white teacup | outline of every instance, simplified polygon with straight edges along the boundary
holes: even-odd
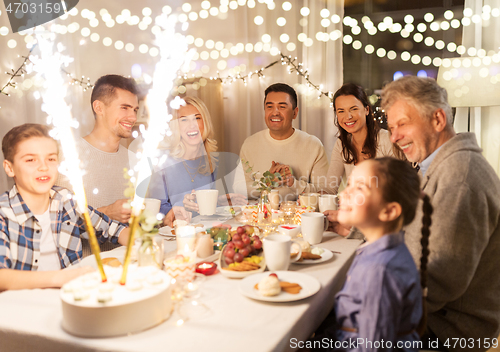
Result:
[[[287,270],[291,262],[294,262],[301,258],[302,250],[300,244],[292,240],[290,236],[278,234],[272,234],[263,239],[263,244],[264,254],[267,266],[270,271]],[[291,259],[292,247],[293,243],[298,249],[298,254]]]
[[[144,212],[146,212],[151,215],[155,216],[159,213],[161,204],[161,202],[159,199],[149,198],[145,198],[144,201]]]
[[[299,196],[300,204],[302,206],[308,206],[312,207],[316,211],[318,208],[318,202],[319,194],[317,193],[306,193]]]
[[[337,195],[326,194],[320,196],[318,201],[319,207],[319,211],[322,213],[328,210],[337,210]]]
[[[217,205],[218,197],[218,190],[208,189],[210,190],[197,190],[195,191],[197,203],[199,207],[199,211],[200,215],[211,215],[215,214]]]
[[[316,244],[321,243],[324,231],[328,228],[328,221],[325,216],[321,213],[305,213],[301,215],[301,226],[303,238],[310,244]]]

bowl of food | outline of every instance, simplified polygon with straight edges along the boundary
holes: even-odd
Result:
[[[236,233],[232,236],[232,240],[228,242],[221,251],[220,260],[220,272],[225,276],[229,278],[243,278],[252,274],[264,271],[266,266],[262,248],[262,241],[254,232],[250,232],[253,228],[245,226],[241,226],[236,229]]]
[[[287,235],[291,237],[292,238],[296,238],[301,231],[301,226],[296,224],[286,224],[282,225],[279,225],[278,228],[278,232],[284,235]]]

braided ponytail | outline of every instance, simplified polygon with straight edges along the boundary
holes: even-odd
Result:
[[[430,227],[432,222],[431,217],[433,210],[433,208],[430,202],[430,199],[428,195],[422,192],[421,196],[423,200],[423,204],[422,233],[421,241],[422,251],[420,261],[420,277],[423,296],[422,297],[422,306],[423,310],[421,319],[416,329],[421,337],[424,333],[426,328],[427,322],[427,304],[426,300],[427,294],[427,266],[429,253],[430,253],[428,248],[430,232]]]
[[[403,226],[407,225],[412,222],[415,217],[419,199],[423,199],[423,204],[422,235],[421,239],[422,251],[420,261],[420,278],[423,296],[422,301],[423,314],[416,330],[421,337],[425,331],[427,323],[427,305],[426,301],[427,293],[427,267],[429,252],[428,248],[431,222],[431,215],[433,211],[429,196],[424,193],[420,190],[420,179],[415,169],[407,162],[387,157],[375,159],[375,165],[377,169],[377,175],[382,179],[382,194],[385,201],[390,202],[396,202],[400,204],[402,208],[402,214]]]

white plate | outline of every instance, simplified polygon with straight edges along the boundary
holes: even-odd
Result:
[[[292,294],[281,291],[281,293],[275,296],[263,296],[253,287],[257,284],[266,276],[270,275],[270,272],[261,273],[250,276],[242,280],[239,285],[240,292],[247,297],[257,300],[272,302],[289,302],[304,299],[317,293],[320,289],[321,285],[317,279],[304,273],[289,271],[275,271],[280,281],[285,281],[299,284],[303,289],[297,294]]]
[[[307,265],[323,263],[323,262],[327,261],[333,257],[333,254],[329,249],[319,247],[325,251],[321,254],[321,258],[316,260],[309,259],[305,259],[300,262],[292,262],[292,264]],[[316,247],[318,246],[311,246],[311,250]]]
[[[204,258],[196,257],[195,261],[196,263],[205,262],[213,262],[217,260],[220,256],[220,252],[219,250],[215,250],[213,254],[208,257]],[[177,253],[176,251],[172,251],[170,252],[165,254],[164,260],[165,259],[169,260],[174,258],[176,258],[175,257]]]
[[[172,236],[175,237],[174,233],[173,235],[172,232],[172,228],[168,226],[164,226],[164,227],[159,228],[159,235],[170,237]]]
[[[221,216],[227,217],[228,216],[232,217],[233,215],[230,210],[230,206],[224,206],[222,207],[217,207],[216,212],[215,214]],[[235,215],[241,213],[241,206],[235,206],[233,207],[235,210]]]
[[[197,257],[196,260],[197,263],[202,262],[213,262],[217,260],[220,256],[220,252],[221,251],[217,250],[213,252],[215,253],[206,258],[201,258]]]
[[[164,226],[164,227],[159,228],[159,235],[161,235],[167,237],[175,237],[175,234],[172,234],[172,228],[168,226]],[[200,232],[205,231],[206,227],[204,226],[196,226],[195,229],[196,233]]]

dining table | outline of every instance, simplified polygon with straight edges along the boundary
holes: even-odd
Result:
[[[321,242],[318,246],[333,253],[333,257],[325,262],[308,265],[290,264],[289,271],[309,275],[318,280],[321,286],[320,290],[308,298],[291,302],[267,302],[248,298],[240,292],[241,279],[229,279],[219,272],[207,277],[199,289],[200,294],[196,301],[204,307],[203,313],[185,317],[181,321],[178,311],[174,310],[170,317],[162,323],[144,331],[123,336],[103,338],[86,338],[74,336],[65,331],[62,326],[62,307],[59,289],[36,289],[7,291],[0,293],[0,351],[73,351],[175,351],[234,352],[295,351],[312,335],[333,308],[335,295],[342,287],[349,267],[361,242],[357,239],[346,239],[332,232],[325,231]],[[239,225],[233,218],[199,217],[192,218],[192,223],[201,223],[208,228],[219,221],[235,226]],[[122,261],[126,247],[120,247],[111,251],[101,253],[101,258],[115,257]],[[170,237],[163,237],[164,253],[175,253],[177,242]],[[94,255],[83,259],[77,266],[89,265],[96,266]]]

